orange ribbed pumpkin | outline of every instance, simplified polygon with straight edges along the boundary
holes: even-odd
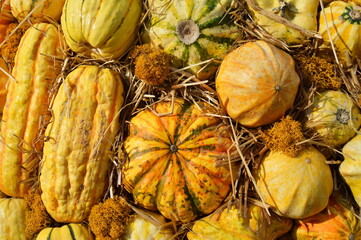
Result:
[[[222,105],[230,117],[241,124],[248,127],[256,127],[272,123],[282,117],[288,109],[292,108],[298,89],[300,79],[295,70],[295,65],[294,61],[290,55],[270,44],[263,41],[257,41],[244,44],[227,55],[221,64],[216,80],[216,88]]]

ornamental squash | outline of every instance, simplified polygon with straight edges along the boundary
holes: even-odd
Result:
[[[46,130],[45,135],[48,140],[44,143],[44,147],[40,179],[40,183],[42,191],[42,200],[49,214],[58,222],[82,222],[88,216],[93,205],[99,201],[107,185],[107,175],[109,168],[111,150],[118,127],[118,115],[123,103],[123,86],[119,75],[112,70],[95,66],[80,66],[70,73],[60,87],[53,104],[52,111],[53,118]]]
[[[342,196],[337,197],[335,196],[331,196],[329,203],[326,209],[317,214],[312,216],[305,219],[295,221],[295,224],[292,230],[293,239],[302,240],[338,240],[342,239],[349,240],[356,240],[361,239],[361,223],[355,214],[350,210],[350,206],[347,206],[346,202],[343,202]]]
[[[232,206],[230,209],[226,208],[222,210],[218,210],[212,214],[196,221],[191,230],[187,235],[189,240],[237,240],[241,239],[260,240],[274,240],[276,239],[290,230],[292,226],[292,222],[290,219],[279,217],[272,212],[270,217],[264,214],[263,208],[249,203],[247,206],[247,211],[245,215],[237,206]]]
[[[0,112],[2,112],[5,105],[7,92],[6,86],[8,82],[9,78],[7,74],[5,73],[6,71],[9,75],[9,69],[4,59],[2,58],[0,58],[0,69],[1,67],[0,74]]]
[[[96,58],[107,58],[116,59],[122,56],[134,42],[137,35],[137,30],[140,20],[142,4],[141,0],[112,0],[104,1],[82,0],[66,0],[61,19],[62,28],[68,44],[71,49],[77,53]]]
[[[31,14],[30,20],[31,19],[36,22],[47,22],[50,20],[58,21],[60,18],[65,0],[10,0],[10,4],[12,15],[19,21],[21,21],[30,14]]]
[[[60,61],[56,60],[64,58],[62,48],[64,43],[60,33],[54,25],[45,23],[39,23],[28,29],[22,38],[15,57],[15,64],[12,71],[12,75],[14,79],[9,79],[7,98],[3,113],[1,128],[0,161],[0,190],[10,196],[23,196],[29,187],[26,183],[27,179],[31,177],[32,170],[37,166],[39,161],[37,153],[42,150],[43,142],[42,138],[38,136],[40,127],[42,127],[46,124],[50,114],[49,109],[49,92],[56,77],[61,70]]]
[[[353,138],[343,146],[342,151],[344,157],[344,161],[340,164],[339,171],[341,175],[344,179],[350,188],[355,199],[359,206],[361,206],[361,135],[357,135]]]
[[[0,25],[6,25],[10,23],[15,21],[15,19],[11,12],[10,1],[11,0],[2,0],[0,4]]]
[[[210,59],[221,60],[231,47],[235,40],[240,37],[238,29],[226,16],[227,11],[231,8],[232,0],[209,0],[193,1],[175,0],[171,1],[165,0],[150,0],[148,3],[151,10],[151,19],[149,25],[148,30],[145,34],[145,41],[150,42],[153,46],[161,48],[174,57],[174,65],[177,67],[192,66],[189,70],[199,78],[204,79],[210,78],[216,71],[218,64],[214,62],[207,66],[203,65],[194,65]]]
[[[256,41],[247,43],[234,50],[226,56],[221,65],[216,78],[216,89],[223,107],[231,118],[243,125],[249,127],[256,127],[272,123],[282,117],[287,110],[291,108],[297,93],[300,79],[295,69],[295,63],[290,55],[270,44],[263,41]]]
[[[126,228],[125,233],[122,237],[123,240],[143,240],[147,239],[156,240],[171,240],[174,235],[174,233],[171,228],[162,226],[166,223],[164,217],[152,213],[150,216],[153,221],[150,221],[144,218],[139,215],[135,215],[131,221],[128,224]]]
[[[308,147],[300,151],[296,157],[290,157],[281,152],[275,152],[271,151],[263,160],[258,168],[254,170],[254,174],[257,187],[264,201],[279,215],[295,219],[302,219],[313,215],[321,211],[326,207],[333,188],[333,180],[329,166],[325,163],[326,159],[319,151],[312,147]]]
[[[198,216],[210,213],[217,208],[228,194],[231,182],[231,175],[228,165],[228,161],[219,158],[226,156],[232,144],[228,130],[219,118],[209,116],[205,113],[214,111],[209,105],[204,103],[192,104],[181,99],[176,99],[174,103],[167,101],[160,102],[149,109],[143,110],[131,119],[129,126],[129,135],[124,144],[126,153],[129,158],[123,168],[124,182],[126,189],[133,194],[135,201],[144,208],[152,210],[159,210],[167,219],[186,222],[193,220]]]
[[[36,238],[36,240],[92,240],[93,238],[88,228],[81,224],[71,224],[65,225],[61,227],[50,228],[46,228],[41,231]]]
[[[305,29],[312,31],[317,31],[317,17],[319,0],[255,0],[254,3],[259,7],[265,10],[273,13]],[[275,37],[283,40],[289,44],[297,44],[302,42],[307,39],[305,35],[300,31],[292,28],[284,24],[271,19],[255,10],[249,5],[250,12],[255,21],[256,22],[269,33]]]
[[[357,4],[353,2],[333,1],[319,14],[319,33],[323,38],[324,43],[321,47],[331,49],[331,40],[339,53],[339,57],[344,60],[346,59],[346,55],[350,54],[352,56],[356,57],[361,58],[361,8]]]
[[[335,147],[342,145],[352,138],[361,124],[361,113],[358,107],[347,94],[340,91],[334,91],[330,90],[315,95],[313,102],[308,111],[307,116],[308,120],[306,124],[307,127],[312,129],[317,132],[323,141]]]
[[[0,240],[26,240],[25,231],[25,204],[23,199],[11,198],[4,198],[0,200]]]

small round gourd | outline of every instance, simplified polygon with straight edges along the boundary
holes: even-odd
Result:
[[[342,145],[352,138],[356,133],[361,124],[361,114],[360,110],[356,104],[354,104],[350,96],[348,96],[345,92],[329,90],[315,95],[312,104],[308,110],[307,116],[308,120],[306,124],[307,127],[312,129],[320,135],[321,140],[335,147]]]
[[[321,211],[327,206],[329,197],[331,195],[333,187],[333,181],[330,168],[326,163],[326,158],[316,149],[312,147],[307,147],[300,151],[296,157],[290,157],[281,152],[275,152],[271,151],[263,160],[258,168],[254,170],[255,181],[260,194],[265,202],[270,205],[273,210],[279,215],[294,219],[302,219],[313,215]]]
[[[36,240],[68,240],[66,239],[73,240],[90,240],[94,239],[89,229],[85,226],[81,224],[76,224],[72,223],[72,224],[65,225],[61,227],[50,228],[46,228],[41,231],[40,232],[37,237]]]
[[[243,125],[247,127],[257,127],[269,124],[281,118],[292,106],[298,90],[300,79],[295,69],[295,63],[291,56],[287,53],[270,44],[263,41],[257,41],[244,44],[227,55],[221,64],[216,80],[216,89],[223,107],[231,118]]]

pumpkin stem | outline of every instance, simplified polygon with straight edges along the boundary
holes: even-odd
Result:
[[[177,146],[174,144],[170,146],[170,150],[172,153],[176,153],[178,150]]]
[[[349,12],[349,16],[350,16],[352,20],[361,20],[361,12],[358,10],[352,10]]]
[[[349,114],[349,112],[347,110],[343,109],[338,109],[336,113],[336,120],[343,124],[347,124],[349,119],[350,119]]]
[[[198,38],[200,34],[200,31],[198,26],[194,21],[190,20],[183,20],[179,22],[177,26],[176,31],[180,39],[184,44],[189,45],[195,42]]]
[[[281,86],[277,85],[276,84],[275,89],[276,91],[280,91],[281,90]]]

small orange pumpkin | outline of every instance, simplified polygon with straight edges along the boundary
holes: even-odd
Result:
[[[249,127],[256,127],[272,123],[282,117],[288,109],[292,108],[298,89],[300,79],[295,70],[295,65],[294,61],[290,55],[274,46],[263,41],[257,41],[244,44],[227,55],[221,64],[216,80],[216,87],[221,103],[231,118],[243,125]]]

